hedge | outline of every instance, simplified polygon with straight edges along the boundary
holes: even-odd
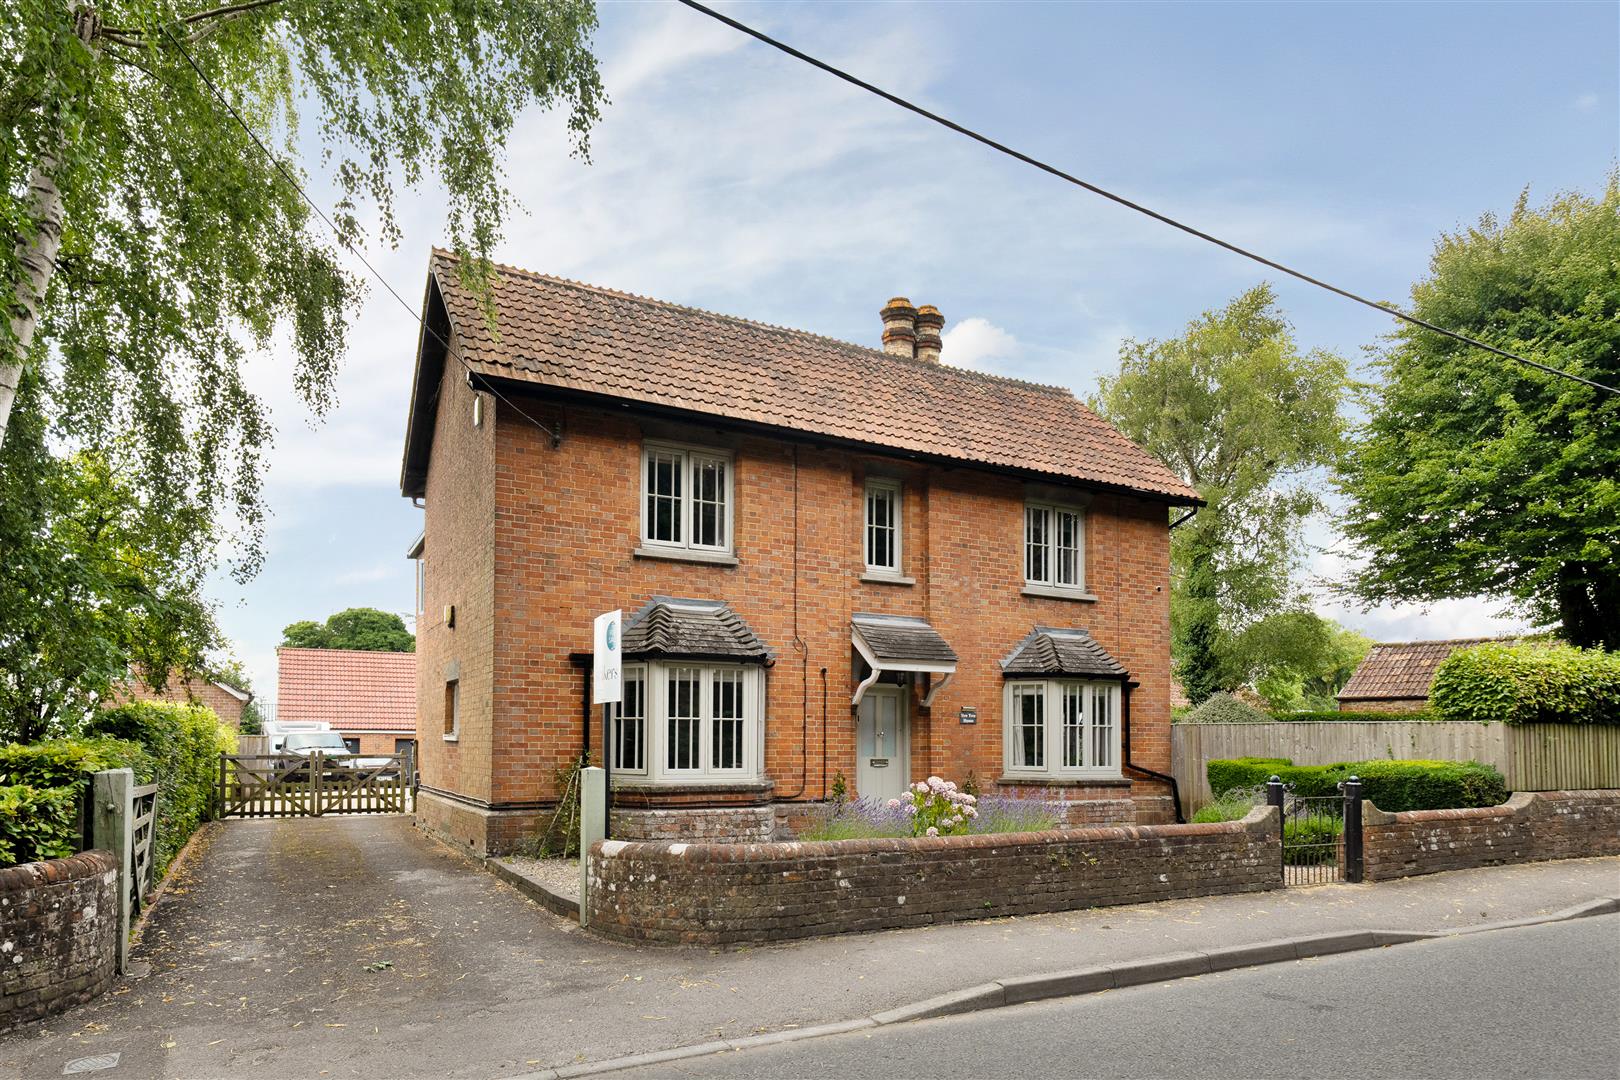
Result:
[[[1274,758],[1212,759],[1205,768],[1212,791],[1217,798],[1234,789],[1263,785],[1275,774],[1298,798],[1339,795],[1338,784],[1352,774],[1361,778],[1363,795],[1381,809],[1390,812],[1414,810],[1495,806],[1505,801],[1508,793],[1503,775],[1493,767],[1475,762],[1377,760],[1316,766],[1296,766],[1288,759]]]
[[[218,773],[219,753],[235,750],[235,734],[221,724],[213,710],[196,705],[136,701],[99,712],[90,725],[92,732],[137,743],[151,757],[153,777],[159,785],[157,830],[154,847],[155,879],[160,879],[171,861],[202,822],[209,819]]]
[[[80,791],[74,787],[38,788],[17,784],[0,787],[0,867],[70,856],[78,850],[80,834],[79,819]]]
[[[107,769],[130,767],[140,782],[149,782],[154,770],[149,756],[137,743],[104,737],[85,739],[60,739],[38,744],[0,744],[0,867],[71,855],[79,848],[82,832],[80,808],[91,773]]]
[[[1602,724],[1620,724],[1620,653],[1578,649],[1567,645],[1540,643],[1517,645],[1490,643],[1455,651],[1439,666],[1429,695],[1434,706],[1447,719],[1480,722]]]
[[[1432,708],[1407,712],[1369,712],[1321,711],[1278,712],[1269,715],[1270,722],[1438,722],[1446,719]]]
[[[1223,691],[1214,694],[1180,718],[1179,722],[1193,724],[1239,723],[1263,723],[1271,721],[1269,715]]]

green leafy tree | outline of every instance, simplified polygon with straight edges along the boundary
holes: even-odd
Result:
[[[1349,502],[1342,528],[1368,555],[1351,586],[1368,603],[1488,596],[1508,598],[1541,625],[1555,627],[1571,644],[1620,650],[1620,397],[1487,355],[1416,327],[1402,327],[1389,338],[1377,363],[1383,380],[1366,391],[1367,421],[1357,430],[1339,478]],[[1533,209],[1523,195],[1505,222],[1487,214],[1476,226],[1438,239],[1427,276],[1411,290],[1414,314],[1552,366],[1612,385],[1620,380],[1620,172],[1615,172],[1599,198],[1570,192]]]
[[[273,431],[263,403],[243,383],[245,351],[284,339],[293,385],[316,414],[327,408],[360,282],[341,266],[337,247],[375,239],[397,242],[395,190],[435,175],[443,189],[447,236],[477,285],[512,200],[500,173],[512,126],[528,105],[562,109],[575,152],[584,155],[604,97],[589,43],[597,19],[591,0],[343,0],[0,0],[0,214],[8,240],[0,248],[0,277],[9,316],[0,323],[0,443],[25,367],[48,377],[39,401],[80,446],[102,449],[121,436],[135,489],[155,506],[207,522],[227,515],[244,523],[237,574],[250,575],[262,557],[259,464]],[[301,176],[295,149],[318,143],[324,172],[337,190],[332,239],[287,178]],[[278,160],[268,162],[214,96],[205,73]],[[312,137],[299,132],[300,116],[314,118]]]
[[[308,620],[296,622],[284,628],[282,647],[402,652],[415,651],[415,640],[399,615],[372,608],[348,608],[329,617],[324,624]]]
[[[1180,338],[1124,343],[1119,374],[1103,378],[1092,406],[1196,488],[1208,504],[1172,534],[1172,619],[1177,670],[1189,699],[1197,705],[1215,691],[1241,685],[1247,675],[1239,639],[1244,631],[1269,616],[1304,604],[1293,578],[1304,553],[1300,529],[1305,518],[1322,507],[1320,486],[1311,480],[1339,454],[1343,430],[1339,408],[1346,384],[1346,365],[1339,356],[1322,350],[1301,352],[1268,284],[1261,284],[1191,322]]]
[[[24,742],[73,732],[136,671],[159,689],[169,673],[201,670],[203,655],[219,641],[210,608],[201,598],[207,571],[213,564],[208,532],[193,521],[173,517],[141,497],[109,459],[87,451],[67,458],[52,457],[37,401],[40,380],[31,373],[24,377],[16,422],[0,451],[0,738]]]
[[[1310,612],[1298,611],[1268,617],[1240,636],[1240,663],[1248,672],[1248,681],[1275,711],[1330,711],[1337,708],[1336,697],[1373,644],[1373,639]]]

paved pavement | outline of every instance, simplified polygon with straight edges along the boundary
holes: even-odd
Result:
[[[1547,925],[1495,931],[1241,971],[726,1053],[613,1073],[615,1079],[827,1076],[879,1080],[920,1074],[943,1079],[995,1076],[1128,1078],[1148,1076],[1192,1080],[1319,1077],[1530,1080],[1615,1077],[1620,1057],[1620,914]]]
[[[1538,914],[1620,893],[1620,859],[1593,859],[1454,873],[1372,886],[1339,885],[832,938],[753,949],[634,949],[592,938],[395,817],[231,822],[213,826],[154,914],[136,957],[152,962],[155,972],[61,1017],[0,1040],[0,1075],[58,1076],[70,1059],[117,1052],[122,1060],[106,1077],[319,1076],[500,1076],[862,1016],[993,979],[1313,933],[1366,928],[1436,930]]]

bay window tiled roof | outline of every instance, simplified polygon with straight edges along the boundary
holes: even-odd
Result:
[[[1038,676],[1123,678],[1129,673],[1083,629],[1065,629],[1037,626],[1002,662],[1003,674],[1009,678]]]
[[[747,624],[725,602],[655,596],[627,620],[623,633],[623,653],[626,659],[725,659],[743,663],[764,663],[772,659],[772,653]]]

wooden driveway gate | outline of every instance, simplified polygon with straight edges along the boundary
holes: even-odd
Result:
[[[243,755],[221,754],[216,794],[219,818],[316,817],[332,814],[402,814],[410,811],[412,755],[406,750],[385,758],[348,754],[315,754],[308,756],[281,754]]]

